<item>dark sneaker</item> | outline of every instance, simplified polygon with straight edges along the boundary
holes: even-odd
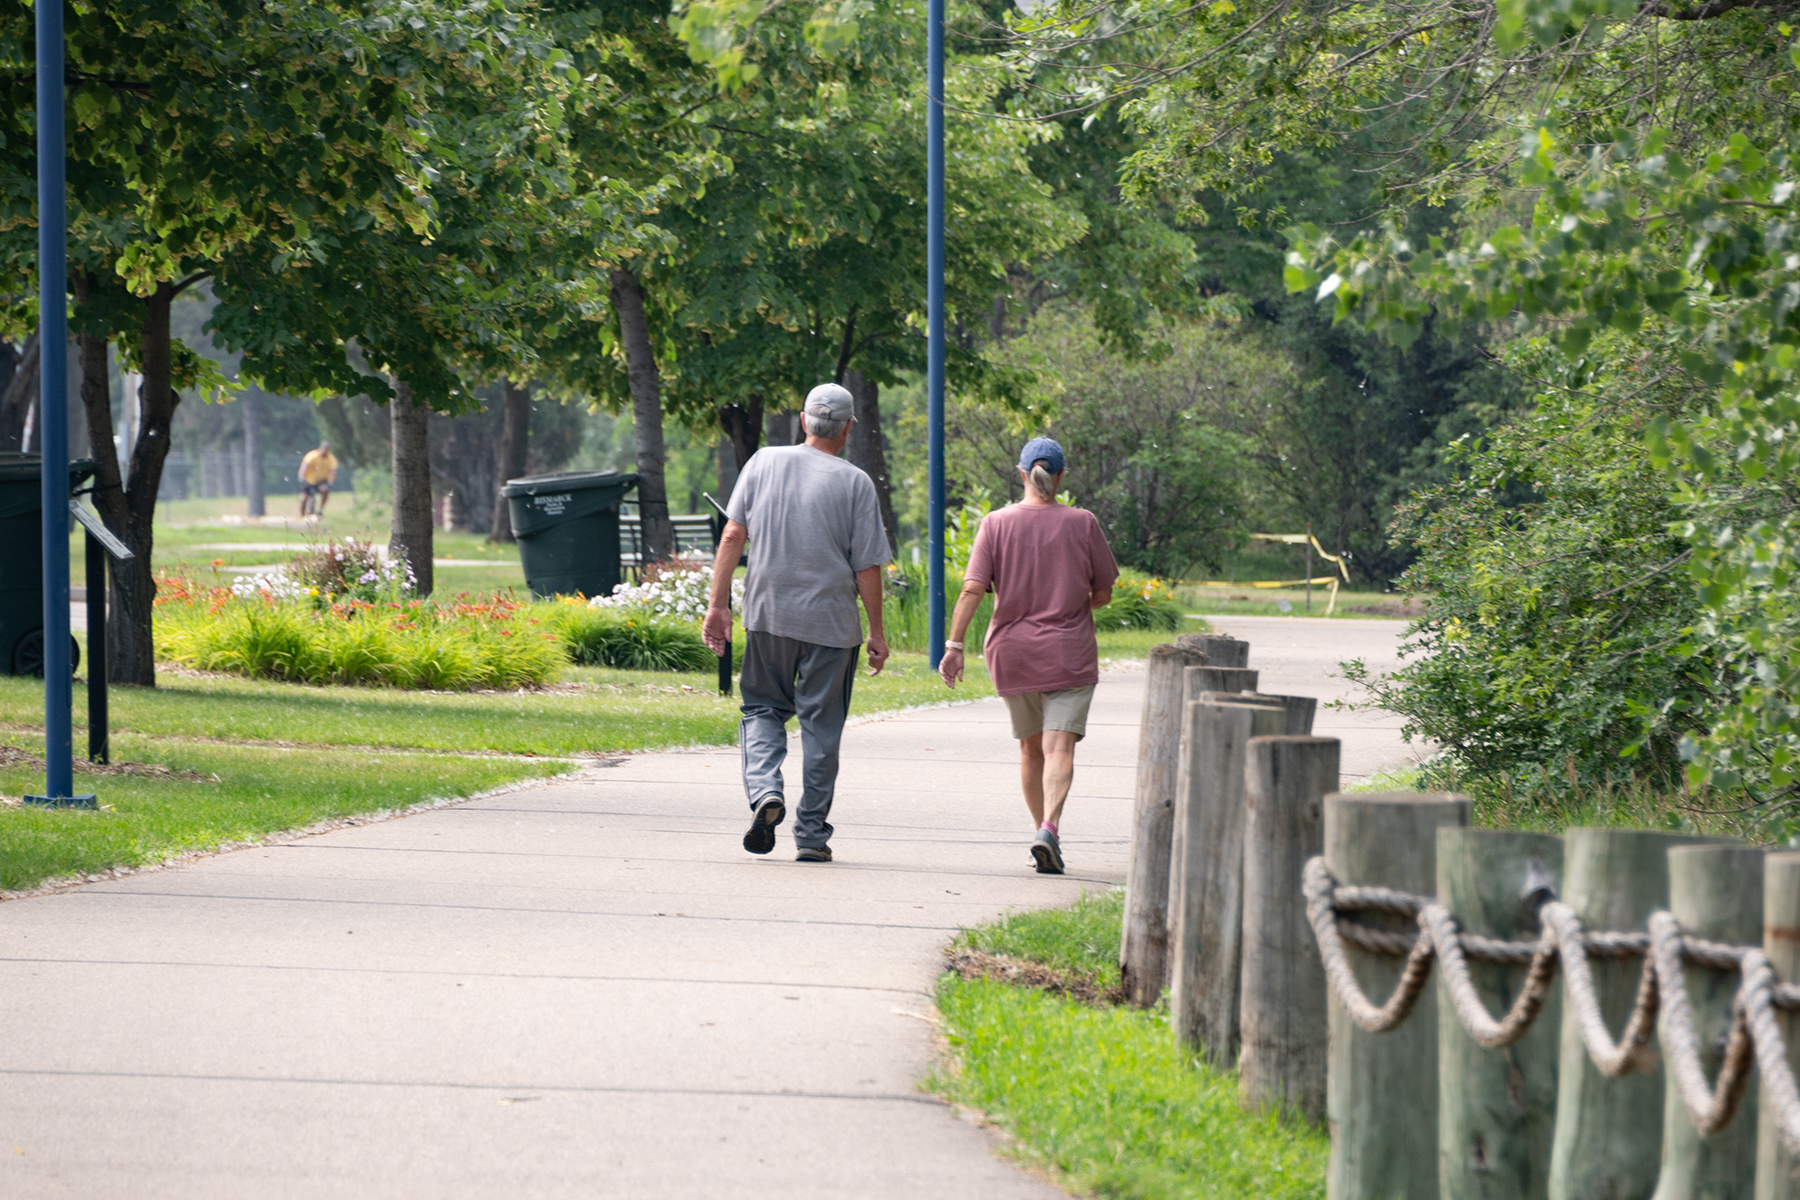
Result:
[[[1047,829],[1039,828],[1030,849],[1036,864],[1036,872],[1046,874],[1063,874],[1064,864],[1057,835]]]
[[[785,819],[785,801],[780,795],[771,795],[763,799],[756,807],[752,825],[745,835],[743,841],[744,850],[754,854],[768,854],[774,847],[776,840],[775,829]]]
[[[817,847],[799,847],[796,856],[796,861],[803,862],[830,862],[834,859],[829,845]]]

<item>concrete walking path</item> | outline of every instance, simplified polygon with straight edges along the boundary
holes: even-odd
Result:
[[[1121,670],[1101,683],[1065,824],[1068,876],[1032,874],[1013,744],[998,701],[896,715],[855,725],[846,736],[832,865],[795,864],[786,827],[775,855],[754,859],[738,845],[747,820],[734,749],[635,755],[582,775],[399,819],[0,905],[0,992],[10,1021],[0,1057],[0,1197],[736,1197],[1051,1197],[1061,1193],[995,1156],[992,1138],[916,1088],[933,1056],[931,989],[954,931],[1011,909],[1061,905],[1125,874],[1142,674]],[[1252,665],[1321,675],[1347,621],[1289,646],[1226,618],[1217,623],[1254,641]],[[1346,728],[1346,769],[1405,756],[1392,728]]]

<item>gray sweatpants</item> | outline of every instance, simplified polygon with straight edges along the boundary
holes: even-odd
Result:
[[[786,796],[782,768],[787,754],[786,720],[798,714],[803,741],[804,785],[793,828],[796,844],[804,849],[826,846],[834,830],[827,820],[833,801],[842,737],[861,647],[828,647],[749,630],[740,676],[742,718],[740,724],[744,786],[751,808],[771,794]]]

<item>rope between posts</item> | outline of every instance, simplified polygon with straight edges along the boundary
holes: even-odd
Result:
[[[1507,941],[1463,933],[1450,913],[1431,898],[1382,887],[1339,885],[1321,856],[1307,862],[1301,886],[1326,975],[1343,1008],[1358,1026],[1374,1034],[1391,1031],[1406,1021],[1422,995],[1436,958],[1459,1023],[1485,1048],[1502,1048],[1520,1040],[1541,1014],[1560,961],[1565,998],[1591,1060],[1604,1075],[1616,1077],[1655,1069],[1658,1010],[1663,1016],[1660,1039],[1688,1115],[1703,1136],[1724,1129],[1736,1115],[1748,1083],[1752,1058],[1761,1070],[1781,1139],[1790,1153],[1800,1156],[1800,1096],[1776,1015],[1777,1009],[1800,1010],[1800,987],[1779,984],[1760,948],[1729,946],[1684,934],[1671,913],[1654,913],[1646,933],[1586,931],[1570,906],[1550,899],[1539,908],[1540,935],[1535,941]],[[1716,1083],[1708,1085],[1682,971],[1687,963],[1741,973],[1723,1062]],[[1605,1024],[1588,962],[1592,958],[1644,957],[1639,986],[1626,1027],[1615,1042]],[[1470,960],[1527,967],[1525,981],[1509,1010],[1497,1020],[1489,1013],[1470,976]],[[1364,992],[1343,949],[1346,943],[1370,952],[1406,959],[1398,981],[1385,1003],[1377,1007]],[[1374,929],[1344,916],[1371,910],[1414,919],[1417,933]]]

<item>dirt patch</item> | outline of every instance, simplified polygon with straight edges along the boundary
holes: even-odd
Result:
[[[967,979],[982,979],[1038,989],[1096,1006],[1120,1004],[1126,998],[1122,984],[1102,989],[1092,981],[1035,962],[964,948],[946,950],[947,970]]]
[[[194,783],[218,782],[217,777],[189,770],[175,770],[165,765],[126,761],[102,764],[92,763],[78,757],[73,764],[75,773],[108,777],[131,776]],[[45,766],[44,758],[14,746],[0,744],[0,768],[21,768],[42,772]]]

